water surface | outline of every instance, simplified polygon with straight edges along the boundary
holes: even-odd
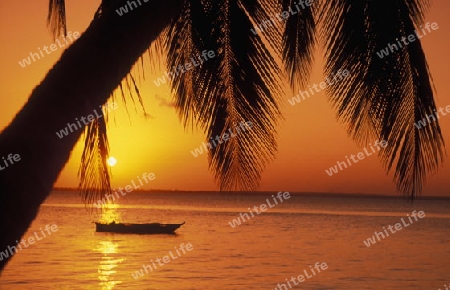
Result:
[[[186,221],[185,225],[177,230],[178,235],[131,235],[96,233],[93,222],[98,215],[89,215],[77,194],[73,192],[54,192],[47,200],[24,238],[32,236],[47,224],[58,226],[58,231],[15,254],[0,278],[0,289],[103,289],[275,289],[279,283],[302,274],[317,262],[325,262],[329,267],[296,286],[291,282],[292,289],[436,289],[450,283],[450,212],[450,200],[422,200],[413,204],[401,199],[309,196],[294,196],[232,229],[229,223],[250,208],[264,204],[271,194],[163,193],[132,193],[118,200],[116,208],[106,211],[100,218],[125,222],[161,222],[176,223]],[[425,211],[426,217],[368,247],[362,242],[389,225],[393,225],[414,210]],[[131,275],[146,265],[173,252],[183,244],[192,244],[193,249],[135,280]]]

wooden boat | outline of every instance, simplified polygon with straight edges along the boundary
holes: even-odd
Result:
[[[114,222],[107,224],[95,222],[96,226],[96,231],[99,232],[125,233],[136,234],[173,234],[175,230],[185,224],[184,222],[180,224],[163,224],[159,223],[139,224],[130,224],[116,223]]]

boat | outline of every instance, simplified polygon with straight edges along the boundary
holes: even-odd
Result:
[[[137,224],[117,223],[113,222],[108,224],[95,222],[96,226],[96,232],[107,232],[118,233],[141,234],[174,234],[175,230],[176,230],[180,227],[186,223],[176,224],[163,224],[159,223]]]

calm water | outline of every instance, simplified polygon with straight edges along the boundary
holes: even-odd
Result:
[[[128,235],[96,233],[92,221],[97,219],[97,214],[90,215],[85,209],[77,193],[52,193],[41,209],[38,217],[23,238],[28,238],[48,224],[58,225],[58,231],[15,254],[0,278],[0,289],[184,289],[274,289],[287,278],[304,274],[305,269],[311,277],[296,287],[291,281],[292,289],[444,289],[444,285],[450,283],[450,201],[421,200],[413,205],[405,200],[369,198],[293,196],[289,199],[235,228],[228,224],[242,212],[248,212],[247,208],[264,204],[271,194],[243,195],[163,193],[153,194],[130,194],[117,201],[117,208],[106,211],[101,218],[126,222],[186,222],[175,236],[159,235]],[[414,210],[424,211],[427,216],[367,248],[363,242],[384,226],[393,225]],[[182,244],[192,243],[193,250],[184,254],[136,280],[131,275],[157,258],[161,258]],[[313,275],[309,267],[317,262],[326,262],[329,268]]]

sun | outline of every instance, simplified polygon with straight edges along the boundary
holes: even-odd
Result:
[[[107,161],[108,165],[111,167],[115,166],[117,162],[116,158],[112,156],[108,158]]]

